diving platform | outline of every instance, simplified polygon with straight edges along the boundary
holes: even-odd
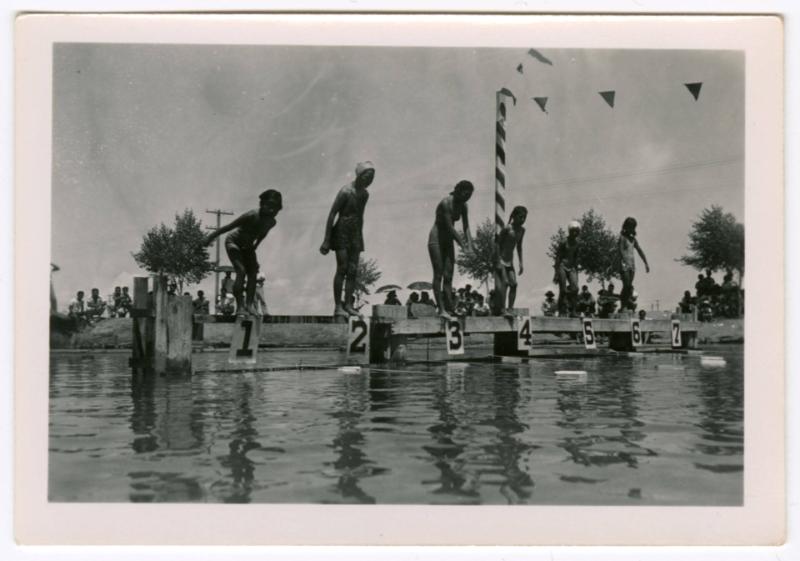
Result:
[[[245,317],[193,314],[192,297],[168,294],[166,278],[136,277],[133,284],[133,348],[130,364],[135,374],[148,372],[190,374],[192,366],[193,341],[202,341],[202,326],[207,323],[233,323],[228,362],[232,364],[257,364],[261,327],[266,324],[340,324],[347,334],[346,357],[347,364],[372,364],[406,360],[408,340],[423,338],[438,338],[450,356],[463,355],[470,342],[469,335],[483,335],[480,345],[485,345],[486,335],[492,335],[495,357],[533,357],[554,356],[553,342],[543,344],[535,335],[559,334],[568,336],[555,354],[573,354],[579,351],[597,354],[605,352],[597,346],[602,344],[612,351],[652,351],[654,346],[649,340],[652,333],[667,333],[667,337],[659,338],[660,350],[696,349],[699,324],[689,316],[674,314],[668,319],[640,319],[636,315],[620,314],[610,318],[572,318],[531,316],[527,309],[520,308],[505,316],[478,316],[443,318],[435,315],[435,310],[429,306],[416,307],[377,305],[372,307],[371,315],[345,318],[313,315],[274,315]]]

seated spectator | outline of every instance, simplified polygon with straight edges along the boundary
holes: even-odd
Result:
[[[265,281],[266,281],[265,275],[259,273],[256,280],[255,303],[257,312],[262,316],[268,315],[268,310],[264,290]]]
[[[682,314],[690,314],[694,312],[695,307],[696,303],[696,299],[692,297],[690,291],[686,290],[684,292],[682,300],[679,302],[680,310]]]
[[[698,299],[698,320],[700,321],[709,322],[713,320],[714,314],[713,304],[712,300],[710,296],[704,296]]]
[[[640,309],[638,312],[638,316],[639,320],[645,320],[646,318],[646,312],[644,309]]]
[[[129,316],[132,305],[132,300],[130,296],[128,287],[122,287],[122,291],[118,302],[115,302],[115,312],[117,316],[123,318]]]
[[[390,290],[387,294],[386,298],[383,305],[403,306],[397,295],[395,290]]]
[[[422,304],[430,306],[435,307],[435,303],[431,300],[428,292],[426,291],[422,291],[420,295],[420,304]]]
[[[86,303],[86,317],[91,321],[101,318],[106,309],[106,302],[99,296],[99,289],[93,287],[91,291],[91,296]]]
[[[121,287],[116,286],[113,293],[109,297],[108,305],[109,317],[113,318],[119,316],[120,301],[122,296]]]
[[[412,306],[420,304],[420,296],[418,292],[414,291],[410,295],[406,303],[406,307],[408,311],[410,317],[415,317],[412,311]]]
[[[578,313],[583,315],[583,317],[590,317],[594,316],[596,312],[595,310],[596,306],[595,299],[589,291],[587,285],[583,285],[578,297],[577,308]]]
[[[548,290],[545,294],[545,299],[541,306],[541,310],[544,316],[552,317],[555,316],[558,308],[556,300],[554,299],[555,295],[552,291]]]
[[[75,322],[84,320],[86,316],[86,312],[84,296],[85,295],[84,291],[80,290],[76,293],[76,298],[69,303],[68,312],[68,316],[77,321]]]
[[[209,310],[210,304],[208,300],[204,296],[204,290],[197,290],[197,298],[193,300],[193,310],[194,314],[209,314]]]
[[[217,305],[217,314],[221,314],[226,317],[234,315],[235,309],[235,299],[232,293],[226,293],[224,297],[220,295],[220,299]]]
[[[483,317],[491,315],[491,311],[482,294],[476,293],[478,294],[473,293],[474,295],[474,306],[472,310],[472,315],[476,316]]]
[[[170,296],[176,296],[178,287],[177,283],[171,280],[168,284],[167,295]]]
[[[614,283],[609,283],[606,289],[598,291],[597,307],[598,305],[598,316],[601,318],[608,318],[615,313],[617,304],[619,300],[619,295],[614,293]]]

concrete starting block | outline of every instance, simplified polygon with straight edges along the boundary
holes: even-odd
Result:
[[[236,318],[229,354],[228,362],[232,364],[255,364],[257,361],[258,350],[262,321],[262,317],[250,317],[246,316]]]

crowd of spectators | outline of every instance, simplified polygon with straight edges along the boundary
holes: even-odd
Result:
[[[696,314],[698,320],[707,322],[719,317],[730,318],[741,317],[744,301],[744,292],[733,279],[733,273],[729,271],[724,275],[722,284],[717,284],[710,270],[705,270],[705,276],[699,273],[694,295],[688,290],[684,291],[683,297],[679,303],[679,309],[681,313],[690,314]]]

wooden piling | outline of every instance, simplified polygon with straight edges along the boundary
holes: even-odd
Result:
[[[133,369],[135,375],[142,375],[152,371],[153,365],[152,361],[154,345],[154,311],[151,305],[151,300],[148,295],[148,277],[134,277],[133,282],[133,299],[131,308],[132,328],[132,356],[129,364]]]
[[[167,279],[163,277],[155,277],[153,295],[155,306],[154,366],[156,372],[160,374],[191,374],[192,331],[193,315],[191,296],[168,296],[167,291]]]

